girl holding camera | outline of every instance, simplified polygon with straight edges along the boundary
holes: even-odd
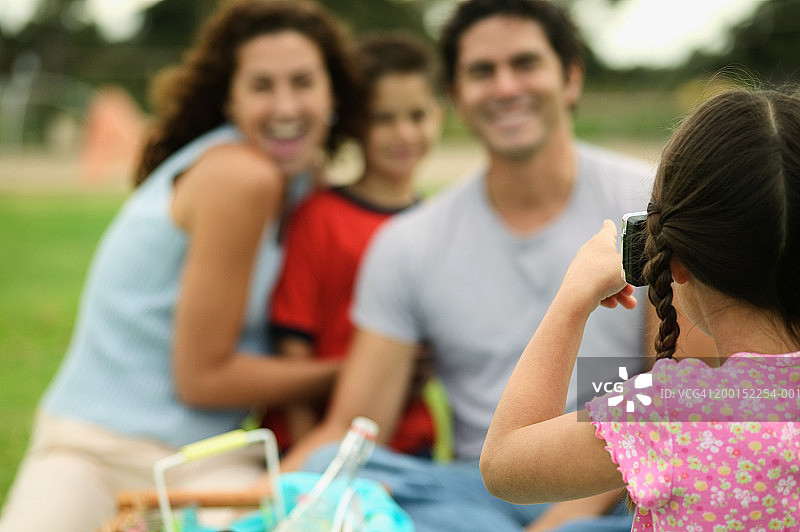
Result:
[[[587,317],[599,306],[634,308],[633,288],[621,277],[615,225],[610,221],[580,249],[548,311],[516,366],[496,411],[481,455],[481,470],[488,490],[497,496],[517,504],[572,499],[625,487],[636,508],[633,530],[798,530],[800,521],[800,269],[800,94],[787,92],[736,90],[711,98],[680,126],[663,152],[648,209],[645,278],[661,323],[654,343],[658,358],[647,378],[626,380],[622,392],[594,398],[583,412],[563,415],[566,390]],[[714,340],[719,360],[673,359],[679,333],[673,296],[696,326]],[[532,383],[552,382],[546,390]]]

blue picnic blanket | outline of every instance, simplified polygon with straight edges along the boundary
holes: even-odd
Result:
[[[415,528],[410,517],[392,498],[386,489],[378,482],[358,477],[354,483],[353,487],[359,499],[359,505],[364,515],[365,527],[363,532],[414,532]],[[292,472],[280,475],[280,487],[289,513],[299,498],[310,491],[320,477],[318,473]],[[274,519],[265,508],[244,516],[228,526],[224,532],[269,532],[274,525]],[[190,509],[184,512],[179,530],[183,532],[220,532],[219,530],[200,526],[197,522],[196,514]]]

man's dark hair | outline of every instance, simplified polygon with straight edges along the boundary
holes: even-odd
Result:
[[[459,52],[460,39],[471,26],[484,19],[495,16],[505,16],[529,19],[541,25],[552,47],[558,56],[566,75],[570,66],[583,64],[583,43],[576,27],[567,13],[562,8],[546,0],[469,0],[460,4],[450,19],[443,28],[439,39],[444,75],[444,82],[449,88],[454,82]]]

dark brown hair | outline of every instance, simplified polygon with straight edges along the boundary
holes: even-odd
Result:
[[[391,74],[421,74],[428,82],[433,94],[437,93],[439,85],[439,72],[438,63],[430,48],[422,39],[407,33],[394,32],[367,36],[360,41],[357,54],[364,76],[367,91],[373,94],[376,83],[385,76]]]
[[[442,30],[440,40],[440,52],[444,68],[444,81],[448,87],[454,83],[459,51],[460,39],[467,30],[476,23],[493,16],[508,16],[531,20],[541,25],[550,44],[560,59],[565,75],[569,73],[569,68],[574,65],[583,65],[583,43],[576,27],[565,10],[550,1],[544,0],[468,0],[460,4],[451,18]]]
[[[226,3],[201,29],[194,44],[187,52],[179,65],[165,69],[152,84],[151,96],[157,120],[148,135],[134,180],[137,186],[161,163],[182,146],[225,121],[224,108],[237,64],[236,54],[242,45],[257,36],[285,31],[295,31],[307,37],[317,45],[323,57],[331,82],[335,103],[335,119],[325,146],[329,154],[333,154],[345,138],[357,135],[360,125],[360,106],[363,100],[361,83],[348,30],[326,10],[310,0],[236,0]]]
[[[649,297],[662,321],[655,342],[657,358],[672,358],[679,333],[672,297],[670,258],[676,255],[693,276],[705,285],[733,298],[770,313],[781,322],[790,339],[800,340],[800,172],[800,94],[785,90],[734,90],[712,98],[683,122],[663,151],[648,209],[645,278],[649,285]]]

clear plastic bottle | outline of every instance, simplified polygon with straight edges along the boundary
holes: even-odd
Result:
[[[357,417],[353,421],[348,432],[342,440],[337,453],[310,492],[301,499],[287,517],[275,527],[274,532],[338,532],[345,527],[345,523],[350,523],[347,528],[352,529],[353,516],[344,511],[354,501],[353,507],[358,507],[352,486],[358,472],[372,453],[379,429],[377,423],[365,417]]]

